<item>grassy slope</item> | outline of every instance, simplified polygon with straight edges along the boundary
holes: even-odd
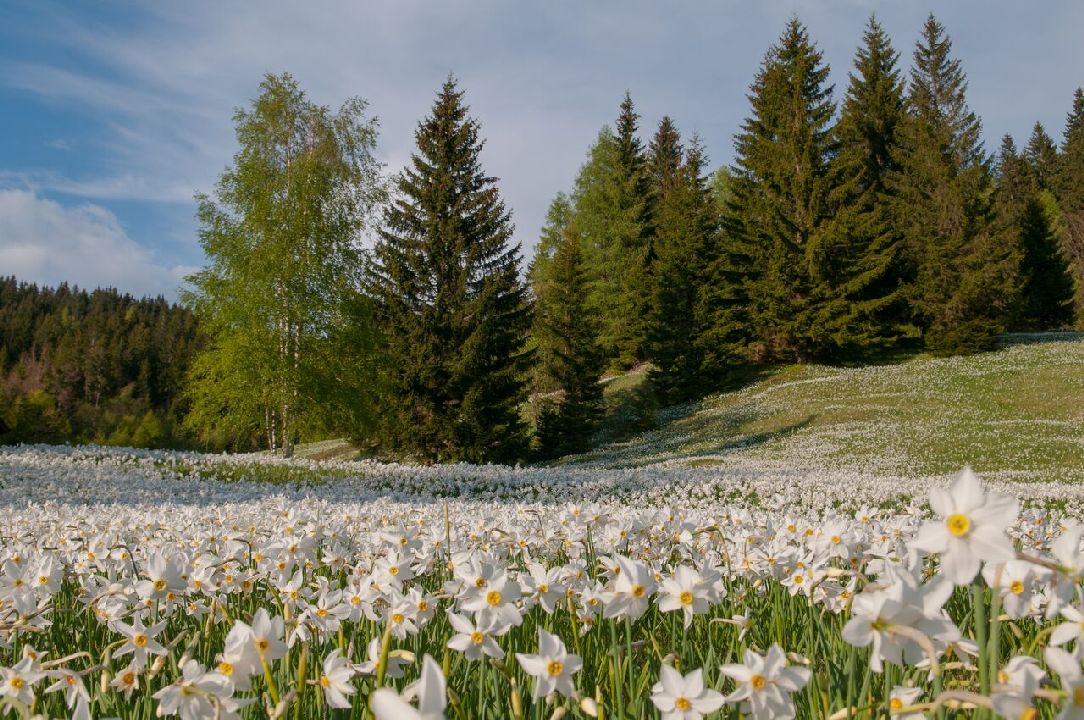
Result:
[[[1007,478],[1084,481],[1084,335],[1056,338],[1009,338],[1010,344],[997,352],[962,358],[936,359],[919,357],[894,365],[853,368],[794,366],[782,369],[750,387],[663,412],[664,423],[659,429],[605,445],[589,454],[567,458],[561,462],[615,467],[665,463],[728,467],[771,466],[815,470],[847,469],[875,474],[911,476],[950,473],[969,462],[978,472]],[[627,392],[632,380],[614,386]]]

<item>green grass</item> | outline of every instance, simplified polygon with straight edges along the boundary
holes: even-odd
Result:
[[[1018,479],[1084,480],[1084,335],[1007,336],[1006,346],[995,352],[967,357],[940,359],[918,356],[895,364],[857,368],[786,366],[749,387],[662,412],[660,428],[624,440],[608,442],[592,452],[563,461],[624,468],[665,462],[697,466],[784,465],[792,468],[856,470],[888,475],[925,475],[950,473],[969,463],[980,473]],[[644,378],[641,372],[613,381],[609,397],[629,397]]]

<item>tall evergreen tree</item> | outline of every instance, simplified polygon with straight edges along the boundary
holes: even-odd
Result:
[[[530,317],[527,292],[519,277],[519,247],[510,243],[512,224],[494,179],[483,172],[479,157],[483,143],[478,122],[471,118],[453,78],[448,80],[439,92],[430,115],[420,122],[415,134],[417,150],[397,180],[398,193],[386,208],[369,283],[385,334],[389,389],[384,438],[392,449],[428,461],[510,461],[523,456],[527,434],[518,409],[525,395],[524,375],[530,358],[524,348]]]
[[[899,256],[899,242],[886,200],[886,178],[897,168],[894,156],[898,148],[898,134],[905,118],[904,89],[897,66],[898,56],[880,25],[871,17],[864,34],[864,45],[858,49],[840,119],[835,129],[839,152],[830,167],[833,187],[828,197],[831,216],[820,228],[816,238],[817,256],[811,266],[818,268],[814,281],[818,294],[812,325],[821,337],[816,344],[822,356],[841,358],[867,349],[889,345],[908,333],[901,290],[904,279]]]
[[[571,223],[581,240],[585,267],[588,277],[588,308],[598,319],[598,340],[603,353],[611,365],[628,367],[639,357],[638,349],[643,301],[638,292],[646,257],[643,242],[646,198],[639,189],[639,179],[627,173],[621,159],[621,147],[618,138],[605,126],[601,131],[576,179],[572,200],[574,209]]]
[[[257,429],[267,438],[267,448],[289,454],[298,438],[355,427],[371,419],[374,358],[361,288],[362,257],[357,238],[365,219],[382,196],[378,164],[374,157],[376,122],[364,117],[365,103],[359,99],[348,100],[337,113],[311,103],[290,75],[267,75],[251,108],[238,111],[235,118],[239,147],[232,166],[221,176],[214,197],[199,195],[200,242],[211,264],[188,278],[192,289],[184,295],[209,337],[209,347],[195,359],[188,376],[192,408],[185,421],[197,432],[245,436]]]
[[[597,327],[587,308],[588,287],[579,239],[567,228],[555,250],[550,270],[550,279],[537,299],[533,333],[538,345],[537,383],[541,400],[536,416],[536,443],[539,454],[544,457],[553,457],[587,450],[599,415],[602,394],[599,382],[603,358],[596,341]]]
[[[894,222],[903,238],[905,257],[913,269],[915,280],[909,295],[917,320],[924,329],[927,348],[941,355],[991,348],[1003,326],[1015,294],[1017,256],[1014,245],[992,222],[990,167],[981,143],[981,123],[966,103],[967,82],[959,61],[951,56],[951,42],[941,24],[930,15],[915,50],[909,95],[909,116],[901,134],[900,169],[893,174]]]
[[[1025,151],[1024,156],[1031,166],[1041,190],[1052,190],[1056,183],[1058,156],[1056,145],[1040,122],[1036,122]]]
[[[655,205],[655,221],[652,316],[648,340],[648,354],[653,363],[652,383],[661,401],[671,403],[687,400],[722,379],[714,374],[716,367],[707,367],[701,338],[711,321],[706,305],[700,302],[715,253],[718,213],[704,171],[706,161],[700,141],[695,139],[687,152],[682,146],[679,135],[670,118],[663,118],[651,144],[649,159]]]
[[[738,245],[747,248],[752,265],[746,279],[753,331],[768,357],[811,361],[821,350],[821,330],[812,323],[816,315],[820,280],[827,255],[818,246],[819,230],[828,217],[827,197],[832,185],[828,167],[836,151],[830,125],[835,108],[827,81],[829,70],[803,25],[795,18],[789,21],[777,44],[769,50],[750,90],[751,112],[735,141],[737,155],[733,181],[733,198],[728,212],[727,231]]]
[[[996,208],[1003,230],[1019,247],[1020,257],[1019,288],[1010,319],[1011,327],[1019,330],[1036,331],[1064,328],[1071,325],[1074,317],[1073,298],[1073,280],[1041,201],[1038,178],[1029,162],[1017,152],[1012,138],[1007,134],[1003,139],[999,157]]]
[[[1073,106],[1067,118],[1059,161],[1056,194],[1063,211],[1069,215],[1084,211],[1084,89],[1079,88],[1074,93]]]

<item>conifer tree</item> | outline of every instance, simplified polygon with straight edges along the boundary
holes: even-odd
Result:
[[[1056,183],[1058,156],[1056,145],[1040,122],[1036,122],[1024,154],[1032,169],[1041,190],[1052,190]]]
[[[597,344],[594,318],[587,310],[588,287],[579,239],[567,228],[552,257],[549,279],[537,299],[533,333],[538,346],[537,383],[544,391],[536,417],[536,448],[541,457],[553,457],[588,450],[599,412],[602,394],[599,382],[603,359]]]
[[[745,279],[752,328],[765,357],[811,361],[819,352],[821,331],[810,322],[815,316],[821,266],[828,256],[817,247],[818,232],[828,216],[827,196],[832,186],[828,168],[836,149],[829,125],[835,110],[827,80],[829,69],[802,24],[795,18],[791,20],[777,43],[769,50],[750,90],[751,112],[735,141],[737,155],[726,228],[731,240],[750,260]]]
[[[904,278],[899,256],[899,242],[886,201],[886,178],[896,167],[894,156],[898,148],[898,134],[905,117],[903,86],[897,66],[898,56],[880,25],[871,17],[864,34],[864,45],[858,49],[840,119],[835,129],[839,150],[830,168],[833,186],[828,198],[832,216],[821,227],[817,235],[814,286],[818,294],[811,326],[817,329],[819,356],[837,359],[873,348],[889,345],[908,333],[901,293]]]
[[[370,291],[376,301],[384,332],[389,371],[385,440],[392,449],[428,461],[510,461],[521,457],[525,449],[525,427],[518,414],[525,393],[523,376],[530,358],[524,347],[531,316],[525,288],[519,278],[519,247],[510,243],[512,225],[494,178],[485,175],[478,158],[482,147],[479,123],[470,117],[454,79],[447,80],[438,94],[430,115],[420,122],[415,134],[417,150],[397,181],[398,194],[387,207],[370,277]]]
[[[715,254],[718,213],[703,169],[706,162],[701,144],[696,138],[687,152],[682,146],[679,135],[670,118],[663,118],[650,147],[649,162],[655,211],[655,258],[652,278],[654,282],[651,323],[648,339],[648,354],[655,367],[651,375],[652,383],[661,402],[672,403],[687,400],[721,380],[705,362],[705,355],[701,340],[711,321],[706,304],[700,302]]]
[[[642,302],[637,292],[646,258],[643,246],[646,199],[639,189],[640,180],[627,174],[621,159],[621,147],[618,139],[607,126],[601,130],[576,180],[572,199],[573,207],[572,223],[581,241],[588,281],[588,309],[598,320],[598,340],[604,356],[614,366],[627,367],[637,359],[641,320],[635,315],[642,311]]]
[[[990,166],[981,143],[981,123],[966,103],[967,82],[959,61],[951,57],[951,42],[941,24],[930,15],[915,50],[909,95],[909,115],[901,134],[900,168],[892,177],[895,225],[903,238],[905,257],[913,269],[915,281],[908,295],[918,322],[924,330],[926,347],[938,354],[970,352],[991,348],[1004,324],[1015,294],[1017,253],[1015,245],[992,221]]]
[[[1074,92],[1073,106],[1067,118],[1059,161],[1056,194],[1062,209],[1067,214],[1073,214],[1084,211],[1084,89],[1079,88]]]
[[[1073,318],[1073,281],[1042,204],[1037,176],[1028,161],[1018,154],[1012,138],[1007,134],[1003,139],[999,159],[999,173],[996,200],[998,219],[1008,236],[1019,246],[1020,256],[1019,288],[1010,319],[1011,327],[1018,330],[1037,331],[1063,328],[1071,325]]]

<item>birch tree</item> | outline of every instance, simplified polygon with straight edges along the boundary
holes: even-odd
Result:
[[[200,242],[210,264],[187,279],[191,286],[184,299],[198,314],[211,339],[207,350],[196,359],[190,372],[188,393],[193,406],[187,421],[197,431],[242,439],[257,434],[270,451],[290,455],[297,440],[335,429],[355,430],[367,420],[376,371],[365,299],[360,291],[364,257],[359,238],[369,216],[382,196],[379,165],[373,156],[377,131],[377,120],[365,117],[366,102],[358,98],[347,100],[337,112],[311,102],[290,75],[266,75],[259,94],[250,107],[236,111],[235,124],[239,149],[211,195],[197,194]]]

